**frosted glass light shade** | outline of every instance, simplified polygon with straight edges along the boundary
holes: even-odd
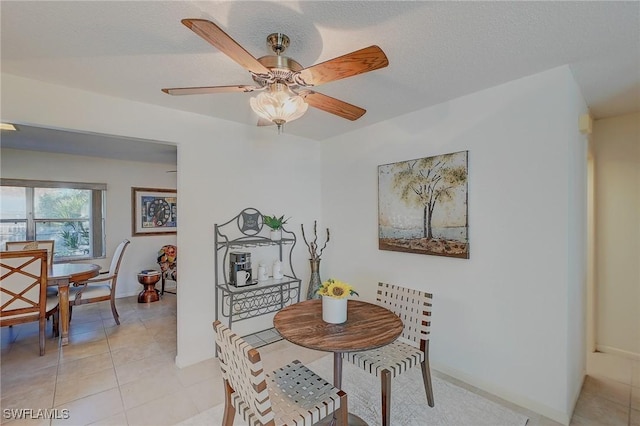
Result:
[[[251,108],[261,117],[274,123],[278,126],[279,134],[283,125],[300,117],[307,111],[308,105],[300,96],[296,95],[284,85],[275,85],[269,91],[261,93],[257,96],[250,99]]]

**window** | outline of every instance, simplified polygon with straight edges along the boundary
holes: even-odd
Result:
[[[104,232],[104,200],[106,189],[106,184],[22,180],[18,179],[0,179],[0,243],[3,250],[7,241],[42,240],[55,240],[54,260],[85,259],[103,257],[105,253]]]

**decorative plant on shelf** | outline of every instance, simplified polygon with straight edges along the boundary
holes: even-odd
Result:
[[[274,231],[281,230],[284,224],[286,224],[286,223],[288,219],[284,219],[284,215],[278,217],[275,215],[272,216],[266,215],[264,216],[263,217],[263,223]]]
[[[307,240],[304,229],[304,225],[301,225],[303,239],[308,248],[310,256],[310,261],[311,275],[307,293],[307,299],[319,298],[318,289],[321,287],[322,283],[319,272],[319,267],[322,254],[330,239],[330,233],[328,227],[326,230],[326,239],[323,246],[319,250],[317,231],[317,221],[314,221],[314,225],[313,229],[314,237],[310,242]]]
[[[281,238],[283,225],[287,222],[288,219],[284,219],[284,215],[278,217],[275,215],[270,216],[265,214],[263,217],[263,223],[271,229],[270,236],[271,240],[280,240]]]

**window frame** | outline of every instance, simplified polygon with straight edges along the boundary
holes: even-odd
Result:
[[[107,184],[103,183],[93,183],[33,180],[0,178],[0,186],[22,187],[26,188],[26,218],[14,219],[0,219],[0,223],[26,223],[26,240],[34,240],[36,236],[36,223],[59,222],[67,222],[88,221],[86,219],[34,218],[35,209],[34,200],[35,188],[51,188],[85,190],[91,190],[90,205],[90,215],[89,219],[91,255],[58,257],[54,261],[65,261],[99,259],[105,257],[106,237],[105,207]]]

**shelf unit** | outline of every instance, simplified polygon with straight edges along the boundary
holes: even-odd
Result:
[[[276,312],[286,306],[300,301],[301,281],[295,274],[292,263],[292,255],[296,242],[295,234],[283,228],[281,240],[271,240],[268,235],[269,228],[264,225],[262,213],[254,208],[245,208],[236,216],[224,223],[214,225],[216,254],[214,263],[216,295],[215,319],[226,318],[229,328],[236,322]],[[234,250],[251,250],[252,256],[276,247],[277,257],[283,263],[284,277],[280,279],[270,278],[252,285],[237,287],[229,283],[229,253]],[[281,339],[276,331],[271,327],[243,337],[251,344],[256,347]]]

